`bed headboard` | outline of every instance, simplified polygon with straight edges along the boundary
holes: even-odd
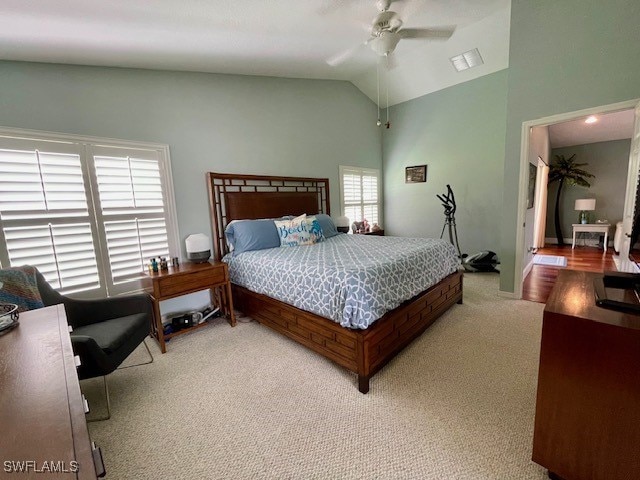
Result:
[[[227,252],[227,245],[224,234],[227,224],[233,220],[244,219],[276,218],[286,215],[294,215],[323,213],[330,214],[329,183],[328,178],[314,178],[224,174],[209,172],[207,176],[207,187],[209,195],[214,251],[214,258],[219,261]]]

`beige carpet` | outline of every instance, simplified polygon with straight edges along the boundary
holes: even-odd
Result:
[[[355,375],[256,323],[240,323],[235,329],[219,320],[212,326],[172,340],[165,356],[148,340],[155,357],[154,364],[117,371],[109,377],[113,417],[108,421],[90,424],[91,437],[102,447],[109,479],[242,479],[246,478],[301,479],[544,479],[545,470],[530,461],[540,334],[543,304],[497,298],[498,276],[494,274],[466,274],[464,304],[455,306],[371,380],[371,390],[366,396],[358,393]],[[97,413],[100,381],[82,382]],[[143,360],[145,351],[139,348],[132,357]]]

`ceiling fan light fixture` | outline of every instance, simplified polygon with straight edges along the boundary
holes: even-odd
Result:
[[[387,54],[392,52],[396,47],[401,38],[400,35],[394,32],[385,32],[380,33],[376,38],[372,39],[369,43],[369,45],[375,53],[381,56],[387,55]]]
[[[450,60],[455,68],[458,72],[484,64],[484,62],[477,48],[468,51],[450,58]]]

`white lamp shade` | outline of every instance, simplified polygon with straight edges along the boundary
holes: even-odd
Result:
[[[596,203],[596,199],[579,199],[575,200],[575,210],[580,211],[591,211],[595,210]]]
[[[188,236],[185,241],[186,249],[188,253],[205,251],[210,249],[209,237],[201,233],[193,234]]]
[[[350,223],[349,222],[349,218],[345,216],[342,216],[334,218],[334,222],[337,228],[338,227],[349,227]]]

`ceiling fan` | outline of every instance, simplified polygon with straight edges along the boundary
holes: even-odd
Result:
[[[370,36],[366,41],[330,57],[325,61],[332,66],[338,66],[350,59],[364,46],[369,46],[377,55],[385,57],[390,61],[390,55],[395,49],[400,40],[405,39],[445,40],[451,37],[455,30],[455,26],[451,26],[436,28],[402,28],[403,22],[398,13],[390,10],[392,0],[376,0],[376,6],[379,12],[372,22],[370,29]]]

